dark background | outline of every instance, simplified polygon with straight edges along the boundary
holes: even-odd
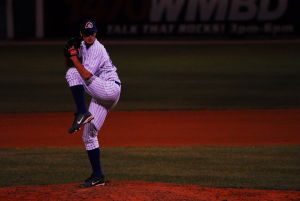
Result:
[[[287,8],[283,14],[278,19],[270,20],[258,20],[257,17],[248,20],[238,21],[228,19],[230,9],[233,5],[234,0],[228,0],[225,20],[217,20],[214,18],[217,8],[216,6],[211,18],[207,21],[203,21],[197,17],[192,21],[186,21],[184,17],[188,11],[187,10],[188,4],[193,0],[186,0],[180,8],[179,17],[172,21],[166,21],[166,8],[162,17],[157,23],[150,19],[151,6],[155,3],[160,3],[164,1],[156,0],[74,0],[44,0],[44,34],[46,39],[63,39],[69,37],[78,31],[78,26],[82,19],[89,18],[95,19],[102,36],[110,38],[125,39],[141,39],[145,38],[150,39],[186,39],[190,38],[195,39],[261,39],[281,39],[298,38],[300,33],[299,24],[299,14],[300,2],[297,0],[269,0],[269,11],[275,10],[279,2],[287,2]],[[35,39],[35,0],[13,0],[14,15],[15,39]],[[198,32],[186,33],[178,33],[177,28],[181,25],[216,26],[223,25],[224,31],[200,33]],[[174,25],[174,31],[168,33],[164,33],[157,31],[153,33],[146,33],[142,31],[144,25],[153,25],[157,26],[166,25]],[[5,40],[5,0],[0,0],[0,29],[0,38]],[[112,33],[107,30],[110,25],[113,26],[117,25],[120,28],[127,29],[132,25],[137,26],[137,33],[120,32]],[[233,24],[240,26],[253,26],[259,29],[255,31],[248,30],[243,33],[231,33],[230,28]],[[267,24],[274,26],[289,27],[292,29],[282,30],[276,33],[267,33],[263,31],[263,27]],[[260,7],[261,0],[255,1],[257,9],[256,16]],[[247,7],[241,6],[240,8],[241,12],[247,12]],[[199,16],[200,9],[197,9],[197,16]],[[171,2],[175,3],[179,0]],[[168,9],[172,9],[170,5]]]

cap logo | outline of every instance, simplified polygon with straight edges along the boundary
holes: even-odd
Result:
[[[85,29],[89,29],[93,28],[93,23],[91,22],[87,22],[85,25]]]

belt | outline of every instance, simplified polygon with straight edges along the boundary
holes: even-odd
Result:
[[[121,83],[120,82],[114,81],[117,85],[121,86]]]

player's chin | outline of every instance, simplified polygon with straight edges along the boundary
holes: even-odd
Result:
[[[93,40],[87,40],[86,43],[90,45],[92,45],[93,44],[95,40],[91,39]]]

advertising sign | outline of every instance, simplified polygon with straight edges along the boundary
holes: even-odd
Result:
[[[300,1],[294,0],[142,0],[112,0],[108,1],[102,0],[65,0],[63,9],[67,22],[74,25],[79,23],[82,18],[89,17],[93,17],[97,22],[100,28],[102,35],[115,36],[149,36],[154,35],[177,36],[184,36],[188,35],[199,36],[209,35],[232,36],[269,35],[281,36],[294,35],[299,34],[299,15]],[[52,1],[48,0],[48,4],[50,7]]]

